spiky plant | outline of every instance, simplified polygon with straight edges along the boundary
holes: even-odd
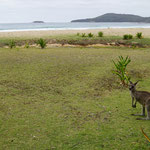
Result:
[[[41,38],[37,41],[38,46],[39,44],[42,50],[43,49],[45,48],[47,44],[46,40],[45,40]]]
[[[26,43],[25,46],[25,48],[29,48],[29,43]]]
[[[10,40],[9,42],[9,46],[11,50],[13,47],[16,47],[16,42],[14,40]]]
[[[81,37],[86,37],[86,35],[87,34],[83,33],[82,32]]]
[[[142,32],[138,32],[136,35],[137,38],[140,39],[142,38]]]
[[[93,37],[94,35],[92,33],[88,33],[88,37]]]
[[[124,56],[119,56],[119,60],[118,58],[117,62],[115,62],[113,61],[114,64],[116,69],[112,71],[114,72],[113,73],[117,75],[120,79],[123,86],[127,86],[130,79],[130,78],[127,73],[127,66],[131,61],[131,60],[128,56],[125,58],[122,57]]]
[[[80,36],[80,33],[77,33],[77,36]]]
[[[133,35],[129,34],[128,37],[128,39],[133,39]]]

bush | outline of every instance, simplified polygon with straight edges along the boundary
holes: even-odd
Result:
[[[93,37],[94,36],[91,32],[90,34],[89,32],[88,37]]]
[[[140,32],[136,34],[136,37],[139,39],[143,38],[142,37],[142,32]]]
[[[29,43],[26,43],[25,46],[25,48],[29,48]]]
[[[81,37],[86,37],[86,35],[87,34],[83,33],[82,32]]]
[[[123,39],[126,40],[133,39],[133,35],[129,34],[125,34],[124,36],[123,34]]]
[[[77,33],[77,36],[80,36],[80,33]]]
[[[129,34],[128,37],[128,39],[133,39],[133,35]]]
[[[124,36],[123,34],[123,39],[126,40],[128,40],[128,35],[126,33]]]
[[[12,41],[9,41],[9,46],[12,50],[13,47],[16,47],[16,42],[14,40],[10,40]]]
[[[42,50],[43,49],[45,48],[47,44],[46,40],[45,40],[41,38],[37,41],[37,44],[39,44]]]
[[[103,32],[98,32],[98,37],[103,37]]]
[[[126,69],[128,64],[132,61],[131,60],[128,56],[125,58],[124,58],[121,56],[119,56],[119,59],[116,64],[113,60],[113,62],[116,68],[116,70],[113,70],[113,73],[117,75],[120,79],[123,86],[127,86],[130,79],[130,77],[128,77]]]

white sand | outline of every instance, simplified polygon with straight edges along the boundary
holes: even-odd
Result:
[[[150,37],[150,28],[110,28],[106,29],[96,29],[80,30],[52,30],[40,31],[42,30],[36,31],[25,31],[9,32],[0,32],[0,37],[4,37],[5,38],[10,37],[8,38],[13,37],[11,38],[16,37],[24,38],[28,37],[30,38],[34,37],[32,38],[38,37],[36,38],[44,37],[53,36],[62,35],[66,35],[80,33],[91,33],[89,32],[96,34],[100,31],[102,31],[104,34],[105,35],[117,36],[117,35],[121,36],[125,34],[129,34],[136,35],[137,32],[142,32],[144,37]]]

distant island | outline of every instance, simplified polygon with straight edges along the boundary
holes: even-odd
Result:
[[[44,23],[44,21],[33,21],[33,23]]]
[[[73,22],[137,22],[150,23],[150,17],[142,17],[137,15],[127,14],[118,14],[112,13],[108,13],[94,18],[81,19],[75,20],[70,21]]]

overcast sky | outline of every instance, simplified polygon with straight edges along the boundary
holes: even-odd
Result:
[[[0,0],[0,23],[21,22],[31,22],[37,20],[41,20],[47,22],[68,22],[72,20],[77,19],[95,17],[107,13],[119,13],[132,14],[150,17],[150,0]]]

